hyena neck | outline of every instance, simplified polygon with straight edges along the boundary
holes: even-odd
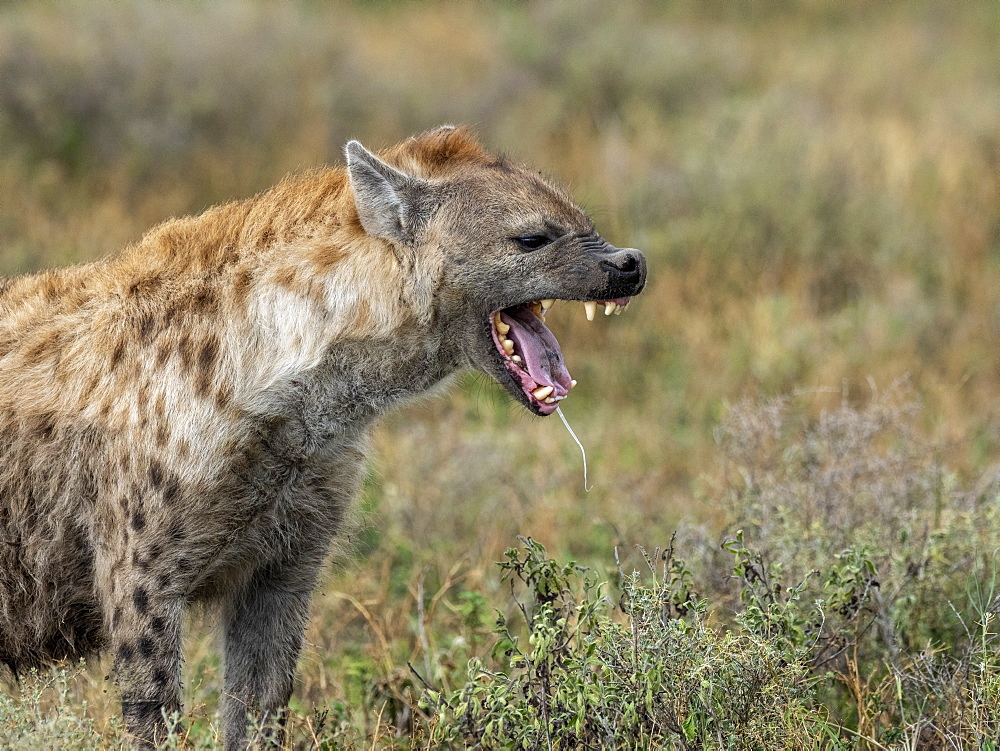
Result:
[[[272,449],[291,458],[302,458],[322,449],[329,444],[349,442],[365,433],[381,415],[445,382],[461,365],[457,357],[451,356],[442,349],[420,343],[409,345],[393,339],[341,342],[332,348],[318,365],[290,376],[263,395],[256,405],[258,414],[271,424],[274,434]]]
[[[222,338],[237,388],[236,398],[249,412],[270,418],[289,418],[314,439],[356,431],[404,400],[427,391],[461,366],[462,360],[436,315],[432,288],[440,274],[432,253],[417,262],[400,258],[385,241],[369,237],[361,227],[342,171],[332,170],[291,180],[256,198],[217,209],[190,221],[218,225],[218,216],[230,212],[229,230],[235,249],[229,271],[222,265],[217,275],[223,285],[247,289],[236,311],[223,310],[214,325],[227,332]],[[240,249],[236,237],[252,240]]]

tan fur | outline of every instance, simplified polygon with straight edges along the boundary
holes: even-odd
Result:
[[[585,297],[599,275],[579,259],[531,276],[508,245],[515,228],[553,217],[581,237],[593,237],[592,225],[562,192],[534,173],[490,155],[463,129],[443,128],[405,142],[381,155],[423,191],[413,203],[412,242],[371,236],[361,224],[355,186],[344,169],[328,169],[286,179],[264,194],[164,223],[118,255],[93,263],[0,282],[0,662],[16,673],[55,659],[112,651],[127,724],[140,740],[153,741],[165,732],[160,711],[179,709],[180,621],[186,605],[195,601],[218,602],[226,632],[227,747],[242,745],[246,707],[274,716],[287,703],[312,587],[335,534],[340,530],[362,476],[368,434],[375,418],[400,400],[424,391],[468,364],[490,371],[476,348],[491,309],[538,296]],[[581,281],[568,295],[555,295],[558,280],[567,276]],[[525,294],[515,301],[499,277],[505,275]]]

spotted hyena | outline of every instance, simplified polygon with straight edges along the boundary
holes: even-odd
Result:
[[[211,603],[219,610],[224,635],[226,748],[245,746],[247,711],[277,727],[290,695],[312,590],[362,479],[369,435],[377,416],[468,366],[490,374],[535,415],[550,415],[574,385],[544,314],[554,299],[583,301],[590,319],[598,308],[619,313],[644,286],[647,264],[639,251],[611,247],[567,195],[538,173],[487,153],[464,128],[441,127],[375,155],[353,140],[346,147],[347,165],[288,178],[266,193],[158,226],[122,253],[94,263],[0,281],[0,661],[15,675],[53,660],[110,652],[127,727],[141,746],[157,742],[167,731],[166,717],[180,708],[181,622],[190,603]]]

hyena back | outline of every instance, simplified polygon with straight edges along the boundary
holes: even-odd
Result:
[[[278,727],[291,690],[311,593],[329,549],[344,526],[363,474],[368,435],[378,415],[468,366],[491,374],[534,414],[550,414],[574,384],[543,315],[552,299],[578,300],[619,312],[646,281],[643,254],[607,244],[566,194],[539,174],[487,153],[465,129],[444,126],[374,156],[355,141],[347,145],[347,169],[328,169],[288,179],[264,194],[160,225],[120,254],[95,263],[0,281],[0,662],[15,675],[55,660],[110,652],[127,727],[140,745],[154,744],[168,732],[164,718],[180,708],[181,620],[188,605],[201,601],[218,607],[224,633],[226,748],[244,747],[248,711]]]

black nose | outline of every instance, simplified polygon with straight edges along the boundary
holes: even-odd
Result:
[[[637,294],[641,289],[645,279],[645,259],[642,253],[637,250],[629,248],[630,249],[620,249],[600,262],[601,268],[609,274],[610,285],[622,289],[625,295]],[[633,290],[629,292],[624,291],[629,289]]]

